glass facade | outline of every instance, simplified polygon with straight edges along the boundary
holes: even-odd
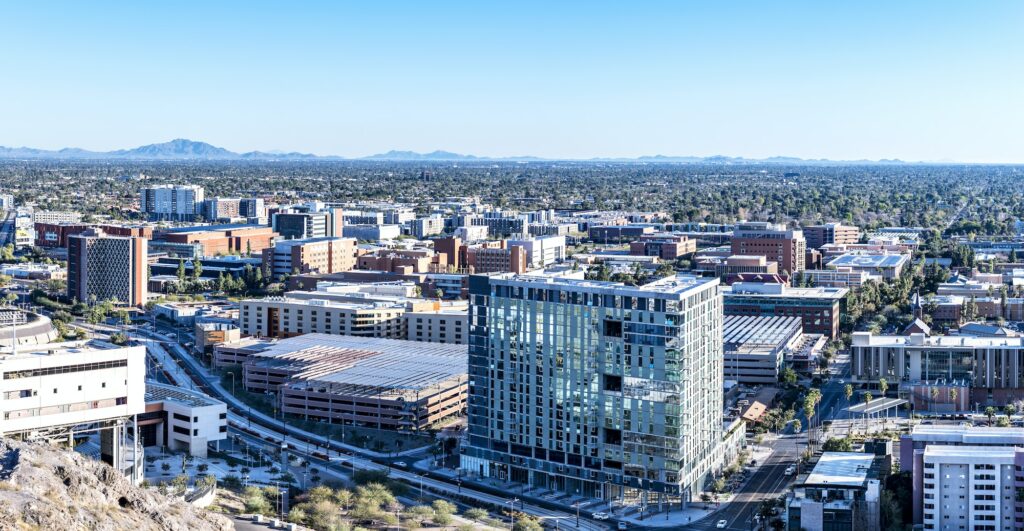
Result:
[[[463,456],[463,468],[472,473],[503,478],[557,490],[607,498],[627,490],[653,492],[673,498],[687,498],[690,490],[704,479],[722,436],[722,305],[716,281],[682,276],[640,287],[557,278],[499,275],[470,277],[470,367],[469,440]]]

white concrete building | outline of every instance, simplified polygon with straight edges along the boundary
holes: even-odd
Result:
[[[12,354],[9,347],[0,356],[0,371],[4,375],[0,383],[2,419],[0,423],[0,436],[22,434],[30,437],[54,429],[84,424],[125,419],[144,412],[145,348],[140,346],[109,348],[102,348],[86,342],[70,342],[22,347]]]
[[[0,357],[0,411],[0,436],[68,443],[78,433],[99,432],[100,459],[113,466],[137,483],[142,480],[143,453],[133,451],[134,439],[128,437],[127,426],[136,416],[145,412],[144,386],[145,370],[145,347],[117,347],[104,343],[79,341],[26,347],[13,351],[6,347]]]
[[[455,228],[454,236],[466,242],[474,242],[486,240],[488,236],[488,227],[485,225],[473,225]]]
[[[55,211],[35,210],[32,214],[32,219],[33,223],[61,224],[64,223],[76,223],[80,222],[82,218],[82,214],[74,211]]]
[[[440,234],[444,232],[445,221],[443,217],[437,215],[416,219],[410,222],[410,230],[412,235],[419,239],[423,239],[429,236]]]
[[[201,207],[205,197],[203,187],[196,185],[159,185],[145,188],[140,191],[140,211],[153,219],[184,221],[191,221],[195,219],[197,214],[201,212]]]
[[[144,441],[166,446],[173,451],[183,450],[196,457],[207,457],[208,445],[226,439],[228,429],[226,404],[201,393],[170,385],[150,381],[146,383],[145,393],[146,407],[146,418],[139,418],[139,425]],[[153,426],[152,433],[147,433],[147,426]]]
[[[974,530],[979,531],[1013,530],[1024,526],[1015,521],[1016,496],[1015,479],[1015,449],[1010,447],[930,445],[925,448],[923,455],[923,487],[922,492],[923,514],[923,528],[927,530],[948,531]]]
[[[468,344],[468,308],[464,307],[460,309],[442,309],[431,311],[409,312],[404,314],[406,325],[408,340],[417,341],[456,344]]]
[[[526,253],[528,268],[541,268],[562,261],[566,255],[566,241],[564,236],[545,236],[530,239],[512,240],[508,240],[508,246],[519,246],[523,247]]]

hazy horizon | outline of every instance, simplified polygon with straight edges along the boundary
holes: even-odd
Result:
[[[0,43],[11,52],[0,57],[0,67],[8,74],[0,90],[0,145],[54,150],[69,147],[106,152],[187,137],[236,152],[276,151],[358,158],[394,150],[424,153],[438,150],[493,158],[527,156],[555,159],[626,158],[653,156],[797,157],[806,159],[997,163],[1024,163],[1018,126],[1024,119],[1022,42],[1015,37],[1024,18],[1024,4],[1006,1],[981,4],[923,2],[828,5],[812,2],[714,4],[548,4],[482,5],[458,2],[355,6],[316,2],[293,5],[256,3],[92,4],[67,3],[0,5]]]

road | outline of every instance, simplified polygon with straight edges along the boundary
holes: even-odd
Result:
[[[753,519],[762,501],[768,499],[777,499],[785,490],[795,476],[785,476],[785,469],[796,462],[805,443],[802,435],[784,435],[773,443],[774,453],[758,468],[736,496],[718,511],[695,523],[684,527],[686,529],[703,530],[716,528],[717,521],[727,520],[727,529],[736,530],[753,530]]]
[[[795,476],[786,476],[784,472],[788,466],[796,464],[801,454],[806,447],[806,433],[785,435],[771,442],[773,453],[754,473],[733,499],[718,511],[696,523],[688,525],[685,529],[717,529],[717,521],[726,520],[728,530],[754,530],[755,523],[754,518],[763,500],[776,499],[784,493]],[[819,426],[823,421],[846,417],[844,410],[848,405],[844,395],[845,384],[850,368],[850,357],[846,351],[837,355],[830,369],[829,379],[824,382],[820,388],[822,396],[814,423]],[[797,417],[805,428],[810,423],[800,410]]]
[[[189,377],[196,381],[196,385],[208,393],[226,402],[229,408],[229,424],[236,430],[253,434],[269,442],[288,440],[294,454],[310,459],[336,470],[341,466],[337,461],[342,460],[361,470],[373,470],[388,471],[390,477],[404,481],[415,488],[421,485],[427,490],[447,497],[472,499],[477,505],[488,504],[497,507],[508,507],[510,496],[504,493],[492,493],[478,487],[467,487],[465,483],[460,486],[433,476],[422,476],[416,473],[398,469],[372,459],[351,453],[354,448],[284,424],[247,407],[228,393],[176,342],[168,341],[158,333],[140,328],[137,333],[152,339],[165,341],[169,351],[187,370]],[[562,520],[575,519],[575,514],[531,503],[520,504],[521,511],[545,520]],[[608,525],[583,518],[578,529],[586,531],[605,531],[609,529]],[[327,447],[329,443],[334,457],[329,465],[312,454],[322,447]]]

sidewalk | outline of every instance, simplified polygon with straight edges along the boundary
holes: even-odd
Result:
[[[611,521],[624,521],[639,527],[673,528],[693,523],[714,514],[730,500],[732,496],[721,498],[718,503],[708,503],[708,509],[704,509],[704,503],[698,500],[690,502],[687,508],[680,510],[677,503],[670,509],[663,505],[660,512],[656,503],[649,503],[642,516],[637,505],[622,506],[616,502],[573,495],[491,478],[461,475],[457,470],[445,468],[433,468],[433,458],[426,458],[411,463],[414,469],[431,472],[454,480],[459,478],[466,487],[482,485],[500,489],[508,493],[509,499],[517,498],[528,503],[545,502],[558,504],[567,512],[574,513],[578,502],[581,516],[588,518],[594,513],[603,512],[608,514]],[[761,446],[751,446],[751,458],[758,463],[756,468],[761,466],[772,453],[772,449],[762,444]],[[745,486],[745,482],[739,485],[738,490]]]

